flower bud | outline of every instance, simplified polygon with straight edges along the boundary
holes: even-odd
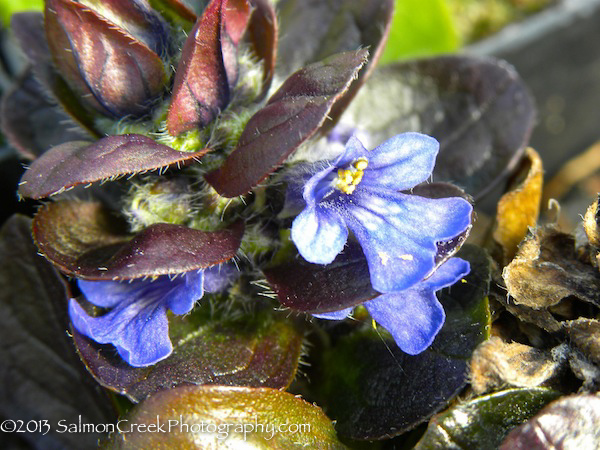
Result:
[[[60,73],[87,104],[103,114],[114,117],[130,115],[139,116],[147,112],[152,100],[161,94],[167,81],[166,67],[158,53],[165,53],[167,45],[162,19],[150,10],[149,6],[142,0],[119,1],[115,0],[103,1],[91,0],[81,3],[70,0],[46,0],[45,17],[47,38],[54,61]]]

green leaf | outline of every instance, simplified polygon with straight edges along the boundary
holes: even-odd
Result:
[[[534,388],[532,389],[511,389],[480,397],[468,402],[461,403],[434,417],[430,422],[426,432],[415,448],[420,449],[442,448],[447,449],[496,449],[508,432],[531,417],[546,404],[558,397],[561,393],[548,389]]]
[[[347,448],[337,440],[333,426],[321,409],[289,393],[267,388],[250,388],[219,386],[183,386],[157,393],[133,409],[124,424],[135,424],[137,430],[122,428],[123,434],[114,435],[109,448],[244,448],[266,449],[277,448],[283,449],[294,448],[342,449]]]
[[[10,21],[10,16],[14,13],[21,11],[32,10],[43,10],[44,4],[43,0],[0,0],[0,17],[3,25],[8,26]]]
[[[382,64],[410,58],[428,56],[456,51],[460,45],[458,35],[444,0],[397,0],[391,29],[386,48],[381,59]]]

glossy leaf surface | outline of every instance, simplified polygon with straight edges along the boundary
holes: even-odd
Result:
[[[517,389],[502,391],[467,402],[460,404],[434,417],[430,423],[426,432],[415,448],[419,450],[433,448],[462,449],[466,448],[489,449],[496,449],[506,435],[511,429],[527,420],[545,405],[560,395],[557,391],[535,388],[533,389]]]
[[[137,173],[161,169],[173,165],[179,166],[201,157],[210,150],[206,149],[194,153],[177,151],[165,145],[156,143],[153,139],[136,134],[108,136],[93,143],[82,141],[74,141],[65,143],[52,148],[35,160],[20,181],[19,194],[27,198],[39,199],[63,192],[75,186]]]
[[[320,409],[289,393],[267,388],[251,388],[216,386],[185,386],[159,392],[145,401],[131,411],[127,418],[131,423],[153,425],[158,415],[161,421],[172,424],[171,432],[157,432],[153,433],[131,432],[113,436],[111,448],[216,448],[224,444],[234,448],[249,446],[253,448],[291,448],[296,447],[334,449],[346,449],[337,439],[331,422]],[[295,424],[306,424],[310,427],[292,428]],[[262,432],[255,424],[264,424]],[[201,432],[201,423],[207,431]],[[244,433],[244,423],[249,427]],[[276,432],[270,432],[275,426]]]
[[[277,65],[277,74],[282,77],[308,64],[316,62],[337,53],[365,48],[369,50],[370,55],[368,63],[363,67],[357,79],[330,112],[329,116],[332,120],[324,124],[326,129],[336,123],[340,115],[373,70],[382,52],[390,30],[394,8],[394,0],[281,0],[276,4],[281,27],[284,32],[279,42]]]
[[[312,64],[293,74],[268,101],[267,105],[251,118],[240,138],[237,147],[220,168],[208,174],[205,179],[223,196],[233,197],[247,193],[281,165],[286,158],[301,144],[313,135],[325,121],[333,105],[348,88],[367,58],[367,50],[361,50],[354,52],[341,53],[318,63]]]
[[[375,146],[403,131],[417,131],[435,137],[440,143],[440,150],[433,175],[434,181],[447,181],[457,183],[476,199],[480,198],[514,167],[521,157],[534,124],[535,114],[532,98],[513,68],[501,61],[461,56],[449,56],[395,64],[378,69],[365,85],[342,118],[339,123],[368,132]]]
[[[45,23],[48,43],[58,69],[66,78],[72,87],[82,95],[90,95],[89,104],[108,116],[121,117],[129,114],[138,115],[146,113],[150,102],[163,91],[167,78],[163,62],[155,52],[127,32],[86,6],[71,0],[46,0]]]
[[[237,320],[214,320],[209,317],[210,305],[202,304],[191,316],[170,318],[170,337],[174,345],[173,354],[167,359],[147,368],[135,368],[125,363],[110,346],[101,346],[75,332],[75,342],[79,352],[89,370],[101,385],[125,395],[133,401],[138,402],[157,391],[184,384],[206,385],[211,384],[285,389],[292,381],[296,372],[302,344],[303,332],[295,323],[282,317],[274,318],[265,313],[255,317],[246,315]]]
[[[200,19],[196,22],[183,47],[181,60],[176,73],[172,98],[167,117],[167,126],[170,134],[177,135],[190,130],[208,125],[225,108],[229,101],[232,87],[235,83],[237,76],[237,47],[248,22],[250,10],[246,0],[214,0],[207,8]]]
[[[484,252],[468,245],[459,253],[459,257],[469,260],[472,272],[461,282],[441,292],[440,299],[446,313],[446,322],[430,348],[419,355],[411,356],[402,352],[381,327],[376,331],[366,324],[369,328],[344,336],[324,354],[319,369],[318,388],[322,396],[322,401],[330,416],[337,421],[336,428],[341,435],[355,439],[384,439],[400,434],[419,424],[444,407],[466,385],[468,361],[475,347],[487,337],[487,328],[490,320],[486,296],[490,279],[489,262]]]
[[[45,204],[35,217],[33,228],[34,238],[41,252],[64,273],[80,278],[92,280],[121,280],[180,273],[212,266],[231,259],[239,248],[244,226],[239,222],[226,229],[212,232],[205,232],[178,225],[163,223],[155,224],[133,236],[124,233],[124,227],[119,227],[119,221],[98,203],[70,201]]]
[[[542,409],[534,418],[512,431],[500,446],[500,450],[527,449],[549,449],[553,448],[576,449],[595,448],[600,440],[600,430],[598,426],[600,419],[600,398],[593,395],[574,395],[558,399]]]

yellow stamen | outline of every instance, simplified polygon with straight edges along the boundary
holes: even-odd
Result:
[[[335,188],[348,195],[352,194],[356,188],[356,187],[362,180],[364,175],[364,171],[368,166],[368,160],[364,156],[356,160],[346,169],[338,168],[337,174],[337,178],[334,183]]]

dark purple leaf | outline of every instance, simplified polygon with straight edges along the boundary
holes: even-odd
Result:
[[[380,294],[372,288],[366,259],[359,245],[355,241],[346,246],[343,252],[329,265],[310,264],[303,259],[299,258],[285,264],[266,269],[263,272],[271,287],[277,295],[279,301],[285,306],[295,310],[312,313],[335,311],[354,306],[376,297]],[[460,197],[468,199],[468,197],[459,187],[445,183],[430,183],[416,186],[409,193],[429,198]],[[460,235],[448,241],[438,243],[438,253],[436,260],[439,266],[458,251],[468,236],[470,228]]]
[[[263,61],[264,78],[261,96],[266,95],[271,84],[275,71],[276,55],[277,51],[278,25],[276,14],[272,4],[269,0],[252,0],[253,9],[248,26],[248,37],[256,55]]]
[[[243,14],[235,9],[228,13],[224,9],[233,3],[233,7],[248,6],[245,1],[214,0],[206,9],[191,31],[183,47],[181,59],[176,72],[172,98],[167,117],[167,126],[170,134],[176,136],[185,131],[203,127],[210,123],[228,103],[230,98],[230,86],[229,73],[233,72],[237,73],[237,57],[233,40],[222,46],[221,39],[222,30],[226,28],[227,16],[231,17],[233,38],[238,38],[237,33],[238,16]]]
[[[230,90],[234,87],[237,82],[238,76],[238,46],[247,28],[252,11],[248,0],[225,0],[222,7],[220,37],[222,56],[225,69]]]
[[[128,365],[118,356],[112,347],[99,345],[76,332],[74,336],[78,350],[88,369],[101,385],[127,396],[134,402],[138,402],[160,390],[183,384],[214,384],[285,389],[294,378],[301,352],[303,331],[291,321],[282,317],[274,319],[264,314],[253,317],[247,315],[237,320],[205,320],[199,323],[193,318],[199,314],[197,309],[191,316],[170,318],[170,336],[174,346],[173,354],[167,359],[147,368],[136,368]],[[211,305],[202,305],[201,312],[206,313]]]
[[[151,8],[149,4],[136,0],[85,0],[86,6],[95,11],[105,19],[121,29],[148,47],[158,55],[164,54],[168,49],[168,35],[169,31],[166,23],[156,11]]]
[[[42,88],[28,70],[17,82],[12,89],[5,93],[0,106],[0,115],[2,126],[2,131],[12,146],[16,148],[22,158],[33,160],[50,148],[68,141],[86,138],[86,134],[82,129],[78,129],[60,109],[48,99]]]
[[[280,21],[280,28],[284,31],[279,42],[277,65],[277,72],[282,77],[310,63],[316,62],[336,53],[364,48],[368,48],[370,55],[369,62],[362,69],[357,79],[343,96],[334,106],[328,116],[334,120],[324,123],[327,128],[334,124],[373,70],[382,52],[390,29],[394,7],[394,0],[282,0],[277,3],[277,10]]]
[[[161,169],[173,165],[188,163],[207,153],[210,149],[204,149],[194,153],[177,151],[167,146],[160,144],[145,136],[134,134],[109,136],[92,143],[81,141],[68,142],[52,148],[35,160],[23,176],[19,188],[19,194],[27,198],[39,199],[63,192],[77,185],[90,183],[101,180],[113,179],[125,175]]]
[[[476,398],[470,401],[460,402],[446,411],[439,414],[431,420],[425,433],[414,449],[422,450],[436,448],[487,449],[496,449],[508,431],[529,418],[546,404],[559,396],[559,392],[547,389],[533,388],[529,389],[511,389]],[[524,447],[528,450],[534,450],[534,447]],[[510,447],[511,450],[516,450],[520,447]]]
[[[113,449],[142,448],[146,449],[159,448],[200,449],[219,448],[223,442],[231,448],[271,448],[275,449],[312,448],[339,450],[347,448],[337,440],[332,424],[321,409],[289,393],[274,389],[220,386],[182,386],[157,393],[133,409],[126,417],[127,423],[138,425],[130,432],[113,435],[109,447]],[[161,423],[173,425],[168,432],[142,432],[156,427],[157,416]],[[207,432],[195,431],[202,429],[211,431]],[[293,431],[298,424],[298,433]],[[284,429],[290,432],[276,432]],[[212,432],[213,425],[218,431]]]
[[[48,421],[51,425],[47,436],[40,433],[14,433],[30,444],[26,448],[96,448],[99,433],[59,433],[57,427],[57,422],[91,424],[111,423],[115,418],[108,399],[85,371],[67,334],[68,329],[66,308],[69,295],[66,284],[52,265],[38,255],[30,234],[31,220],[22,216],[13,216],[4,226],[0,234],[0,332],[0,375],[2,382],[0,389],[0,418],[5,419],[29,421]]]
[[[262,271],[271,287],[277,295],[280,302],[285,306],[295,310],[313,313],[319,313],[339,310],[359,304],[380,295],[371,286],[367,262],[361,249],[357,244],[351,244],[330,264],[325,266],[309,263],[302,259],[297,259],[291,262]]]
[[[125,116],[130,114],[139,115],[147,112],[150,102],[163,91],[167,78],[163,62],[159,56],[147,46],[125,31],[84,5],[71,0],[46,0],[45,23],[48,43],[56,65],[73,89],[83,96],[85,101],[102,113],[117,117]]]
[[[312,136],[325,121],[332,106],[348,88],[365,62],[368,54],[365,49],[354,52],[342,53],[304,68],[292,75],[269,100],[266,106],[251,118],[240,138],[237,147],[221,167],[206,176],[207,181],[224,197],[233,197],[247,193],[281,165],[286,158],[301,144]]]
[[[38,81],[43,86],[45,95],[54,97],[71,117],[75,121],[95,137],[100,137],[94,126],[93,118],[89,111],[82,106],[80,94],[75,94],[56,70],[44,31],[44,18],[42,13],[36,12],[15,13],[11,18],[11,28],[21,47],[31,62],[34,74]],[[61,141],[54,145],[72,140],[67,136]],[[43,122],[37,122],[33,124],[35,128],[40,127]],[[47,123],[58,124],[58,120]]]
[[[385,331],[373,330],[370,323],[365,323],[363,329],[341,338],[322,355],[322,359],[315,365],[318,374],[308,374],[314,380],[320,395],[319,401],[327,410],[330,417],[336,421],[336,429],[340,435],[355,439],[383,439],[400,434],[424,421],[443,408],[462,390],[468,379],[468,362],[475,347],[487,338],[490,318],[487,297],[490,278],[490,264],[485,252],[476,247],[468,246],[462,249],[459,256],[470,261],[472,271],[462,282],[442,291],[439,297],[446,314],[446,322],[430,348],[419,355],[411,356],[403,353]]]
[[[231,259],[237,252],[243,233],[243,225],[239,222],[226,229],[210,232],[200,231],[183,226],[164,223],[152,225],[134,236],[125,234],[117,219],[97,203],[73,201],[63,201],[47,204],[39,211],[34,220],[33,230],[34,238],[41,252],[64,273],[84,279],[97,280],[121,280],[180,273],[212,266]]]
[[[342,124],[360,128],[371,134],[373,142],[378,143],[405,131],[418,131],[435,137],[441,144],[433,177],[437,181],[450,181],[458,184],[476,199],[480,198],[515,167],[524,152],[535,118],[533,102],[529,92],[512,67],[502,61],[462,56],[449,56],[391,65],[377,70],[362,89],[341,120]]]
[[[600,421],[600,397],[593,395],[574,395],[559,399],[546,406],[532,419],[511,432],[501,445],[500,450],[507,450],[582,449],[588,449],[597,448],[600,438],[600,429],[598,425]]]

